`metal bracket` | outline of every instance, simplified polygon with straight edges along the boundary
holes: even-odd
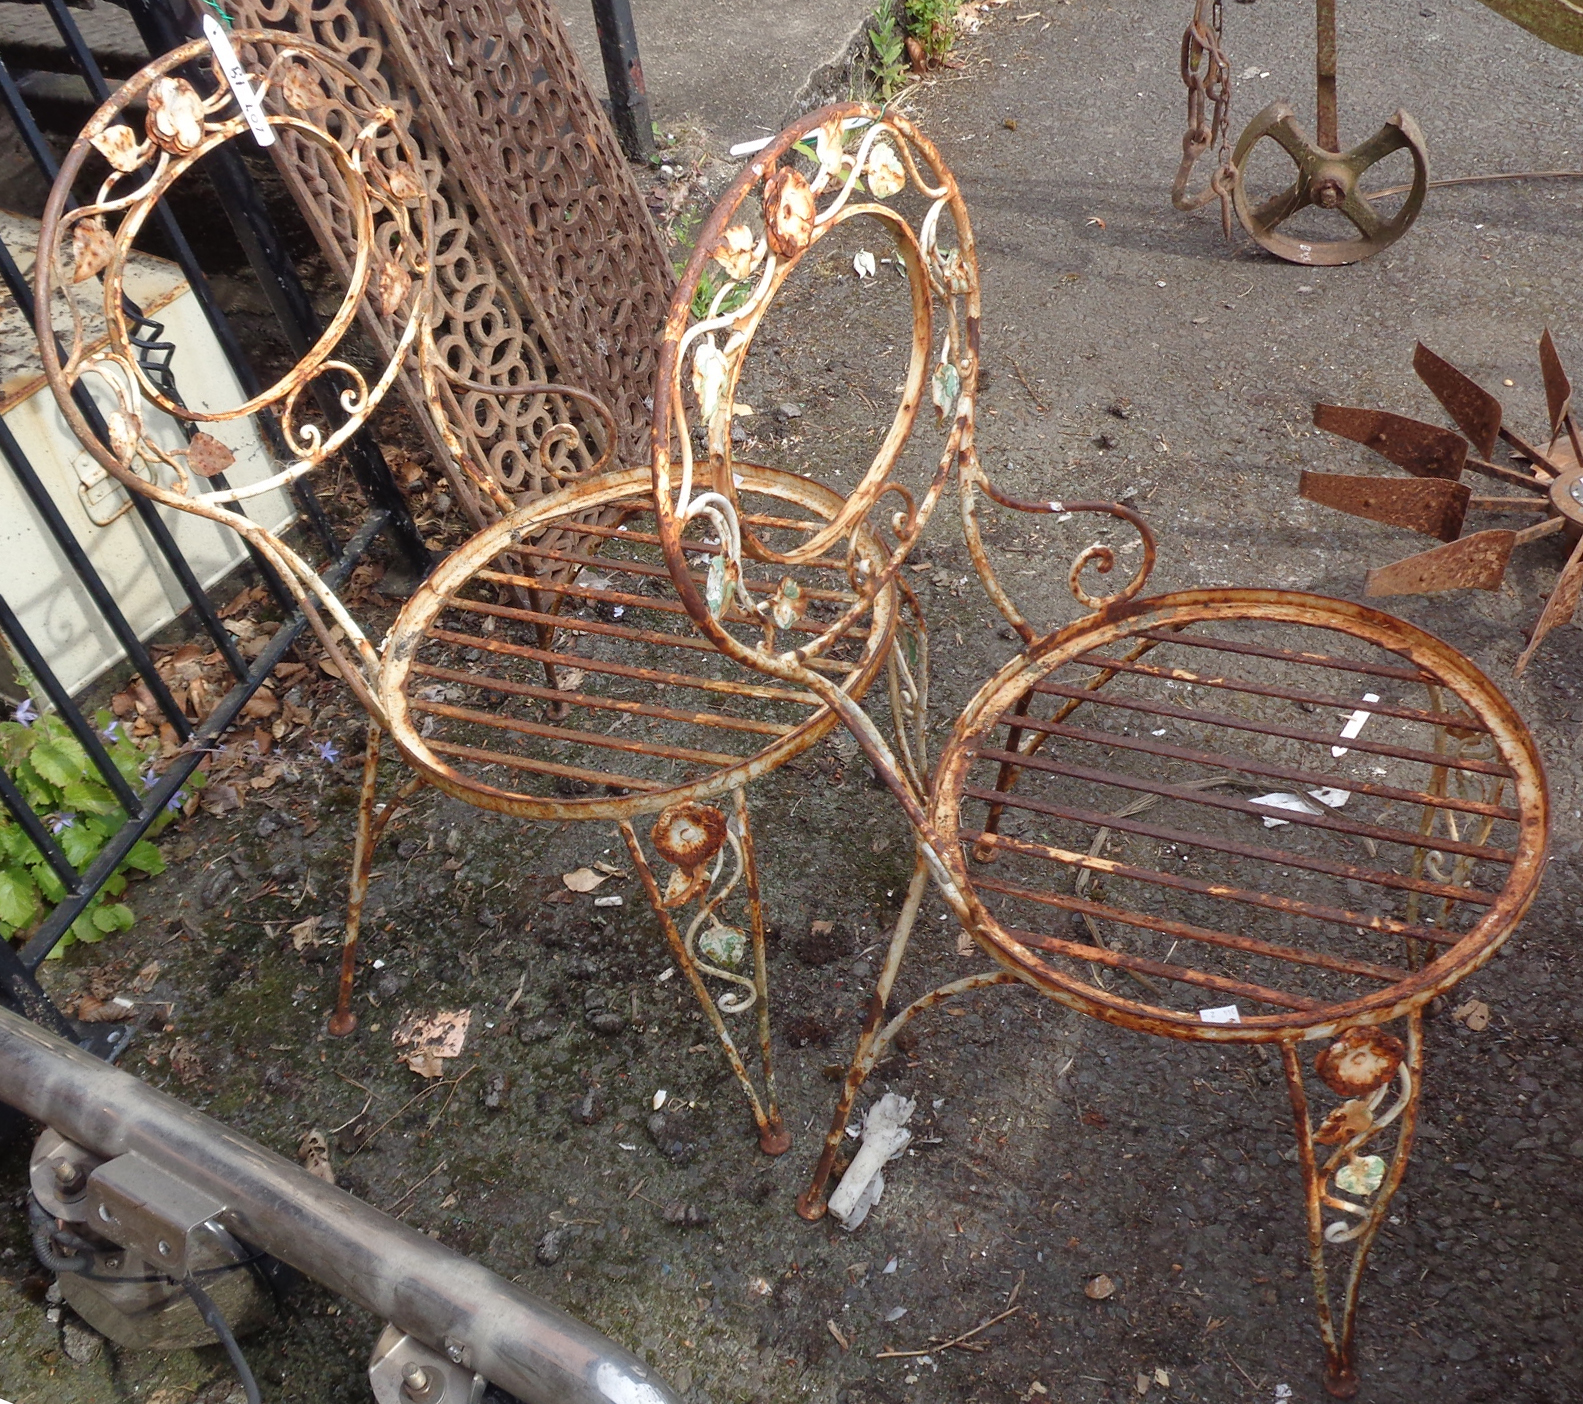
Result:
[[[480,1404],[488,1384],[483,1376],[451,1360],[393,1326],[387,1325],[375,1345],[369,1364],[370,1385],[377,1404]]]
[[[193,1241],[211,1220],[217,1220],[228,1209],[225,1202],[206,1191],[187,1184],[138,1153],[130,1152],[99,1165],[89,1176],[86,1191],[87,1221],[96,1233],[134,1251],[177,1280],[187,1275],[189,1254],[199,1245]]]
[[[88,1216],[86,1190],[91,1173],[102,1163],[100,1158],[51,1129],[46,1129],[36,1142],[29,1166],[30,1187],[41,1207],[53,1218],[70,1222],[85,1222]]]

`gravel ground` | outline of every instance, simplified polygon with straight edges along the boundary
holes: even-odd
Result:
[[[345,1042],[325,1035],[334,946],[294,946],[286,926],[315,914],[332,930],[343,887],[357,767],[317,757],[324,740],[356,756],[354,708],[326,682],[303,687],[310,729],[284,744],[292,767],[235,813],[197,818],[166,842],[172,869],[137,891],[138,928],[51,970],[62,997],[124,988],[154,960],[161,965],[128,1067],[286,1155],[322,1127],[341,1184],[573,1311],[645,1355],[695,1404],[811,1400],[1320,1400],[1318,1354],[1279,1064],[1259,1051],[1178,1045],[1083,1020],[1024,991],[994,990],[919,1024],[917,1041],[873,1082],[919,1099],[914,1142],[865,1227],[851,1235],[793,1214],[866,986],[911,865],[904,822],[844,743],[829,741],[753,792],[773,923],[771,980],[792,1153],[772,1162],[758,1154],[730,1078],[709,1048],[630,878],[618,911],[562,899],[561,872],[622,854],[613,834],[587,826],[522,828],[430,794],[391,831],[373,889],[362,1029]],[[1182,124],[1174,57],[1181,15],[1142,2],[1003,8],[958,52],[966,65],[909,100],[956,170],[973,213],[986,289],[983,458],[1008,489],[1042,497],[1134,494],[1162,545],[1152,588],[1265,583],[1359,598],[1364,568],[1411,552],[1404,536],[1296,499],[1300,466],[1362,472],[1365,455],[1308,428],[1315,398],[1439,415],[1409,369],[1417,337],[1503,393],[1511,420],[1537,432],[1543,413],[1533,345],[1545,324],[1583,372],[1583,328],[1568,323],[1577,287],[1576,186],[1558,182],[1439,189],[1409,236],[1373,262],[1334,271],[1294,268],[1221,238],[1213,212],[1180,217],[1166,199]],[[1499,592],[1385,602],[1472,655],[1513,697],[1546,756],[1556,817],[1553,863],[1536,906],[1496,962],[1461,989],[1494,1011],[1484,1032],[1432,1017],[1422,1140],[1365,1287],[1358,1362],[1368,1400],[1561,1401],[1583,1398],[1576,1334],[1583,996],[1570,983],[1580,889],[1578,762],[1583,676],[1577,628],[1559,630],[1520,682],[1509,671],[1563,557],[1554,542],[1527,548]],[[1356,140],[1400,106],[1424,126],[1435,174],[1576,167],[1581,67],[1466,0],[1342,15],[1343,137]],[[96,1355],[53,1322],[16,1213],[4,1229],[0,1396],[23,1401],[228,1400],[233,1389],[219,1352]],[[889,392],[877,344],[896,324],[874,284],[859,288],[844,249],[788,301],[785,355],[757,393],[807,405],[803,435],[872,427],[860,398]],[[975,584],[949,507],[931,525],[920,589],[934,640],[934,711],[944,724],[1010,651]],[[377,1323],[310,1290],[289,1318],[248,1344],[271,1401],[353,1400]],[[1227,15],[1240,124],[1268,99],[1289,95],[1306,111],[1306,12],[1263,5]],[[466,1051],[439,1087],[395,1062],[389,1032],[407,1011],[474,1009]],[[1006,567],[1045,618],[1071,617],[1060,580],[1082,527]],[[908,993],[971,970],[931,898],[904,981]],[[1005,1309],[1014,1287],[1022,1310],[982,1334],[983,1352],[877,1360],[965,1330]],[[6,1162],[4,1188],[21,1195],[26,1151]],[[1117,1286],[1103,1302],[1082,1291],[1101,1272]],[[670,1120],[649,1125],[653,1093],[664,1088]],[[801,447],[789,439],[759,446],[770,462]]]

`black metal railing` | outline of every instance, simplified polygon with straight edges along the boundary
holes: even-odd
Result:
[[[193,774],[297,639],[307,623],[265,562],[254,557],[255,568],[289,617],[249,665],[157,509],[146,498],[130,495],[138,526],[170,571],[195,626],[210,639],[230,670],[231,689],[199,725],[190,722],[160,677],[146,643],[124,613],[14,434],[0,420],[0,455],[31,507],[31,529],[54,544],[182,746],[153,785],[139,793],[116,768],[88,717],[60,680],[45,647],[31,637],[9,602],[0,595],[0,633],[129,816],[126,822],[81,871],[68,862],[45,822],[0,769],[0,798],[66,891],[66,897],[28,934],[21,948],[0,940],[0,999],[69,1038],[75,1031],[44,994],[35,976],[39,966]],[[316,341],[321,328],[310,297],[244,161],[224,147],[201,166],[271,307],[279,338],[295,357]],[[304,526],[328,558],[323,578],[336,589],[383,532],[416,570],[427,571],[429,553],[374,440],[365,431],[350,442],[345,456],[361,491],[361,514],[338,530],[306,485],[292,490]],[[155,222],[236,378],[250,398],[263,383],[220,305],[173,211],[162,203]],[[176,0],[118,0],[132,17],[150,55],[166,52],[199,32],[196,14]],[[179,402],[183,352],[158,321],[128,302],[126,314],[143,367]],[[19,82],[0,56],[0,99],[40,177],[52,183],[58,167],[54,151]],[[109,87],[65,0],[41,0],[60,37],[60,47],[96,105],[109,97]],[[32,289],[0,236],[0,281],[29,326],[33,321]],[[106,427],[91,398],[79,391],[79,405],[93,430],[108,442]],[[278,425],[269,415],[257,420],[273,452],[285,453]],[[334,411],[333,390],[322,383],[328,412]]]

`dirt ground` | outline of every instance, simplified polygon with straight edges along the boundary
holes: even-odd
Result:
[[[752,792],[771,920],[771,988],[791,1153],[772,1161],[758,1153],[741,1104],[629,876],[609,880],[621,908],[564,899],[559,874],[601,860],[628,867],[614,832],[593,826],[523,827],[429,793],[394,827],[376,865],[357,1035],[327,1036],[335,945],[293,942],[289,928],[314,915],[333,936],[343,897],[361,729],[351,701],[311,678],[298,700],[312,720],[281,742],[276,783],[166,836],[169,872],[136,889],[137,928],[50,969],[61,998],[122,989],[158,961],[127,1068],[288,1156],[312,1127],[326,1131],[339,1183],[591,1322],[646,1357],[694,1404],[1176,1400],[1313,1402],[1323,1398],[1285,1096],[1275,1055],[1174,1044],[1083,1019],[1026,991],[990,990],[919,1022],[916,1043],[870,1084],[918,1099],[913,1148],[890,1168],[884,1198],[856,1234],[794,1214],[874,967],[911,867],[902,816],[838,736]],[[1435,189],[1414,230],[1378,259],[1345,269],[1301,269],[1221,239],[1215,211],[1182,217],[1167,201],[1181,129],[1177,13],[1140,0],[1021,1],[958,49],[965,66],[914,93],[907,110],[940,143],[970,202],[985,283],[983,460],[1005,488],[1038,498],[1130,496],[1161,538],[1153,589],[1272,584],[1360,599],[1364,570],[1416,550],[1403,535],[1298,500],[1300,467],[1367,472],[1366,454],[1311,430],[1316,398],[1440,417],[1410,368],[1417,337],[1503,394],[1509,420],[1538,434],[1544,413],[1534,345],[1546,324],[1578,371],[1578,184],[1556,181]],[[1583,1150],[1583,994],[1573,983],[1579,902],[1583,663],[1577,627],[1558,630],[1520,681],[1510,669],[1564,557],[1554,539],[1525,549],[1499,591],[1385,602],[1468,653],[1507,691],[1532,729],[1550,772],[1555,855],[1535,907],[1494,963],[1461,988],[1494,1014],[1477,1034],[1440,1011],[1430,1021],[1422,1139],[1365,1283],[1357,1361],[1369,1401],[1568,1401],[1583,1398],[1578,1336]],[[1343,138],[1357,140],[1404,106],[1427,133],[1435,175],[1577,167],[1583,62],[1548,49],[1469,0],[1343,14]],[[0,1396],[17,1401],[227,1401],[234,1388],[220,1352],[68,1356],[25,1241],[25,1146],[6,1160],[3,1186],[14,1202],[0,1254]],[[798,433],[867,435],[893,310],[850,272],[856,232],[776,325],[786,351],[743,396],[804,406]],[[973,579],[951,503],[932,522],[919,589],[934,641],[932,710],[941,731],[1011,649]],[[379,1323],[310,1289],[289,1318],[245,1345],[271,1402],[363,1399],[362,1369]],[[1269,5],[1227,7],[1239,125],[1284,94],[1308,111],[1309,17]],[[1045,620],[1071,618],[1064,564],[1087,540],[1082,524],[1024,539],[996,558]],[[428,1085],[395,1060],[390,1032],[407,1013],[471,1007],[474,1024],[453,1072]],[[908,996],[975,968],[931,895],[901,985]],[[984,1350],[876,1359],[956,1335],[1005,1310],[1015,1288],[1019,1311],[980,1335]],[[763,455],[793,461],[803,440],[763,429]],[[1117,1290],[1096,1302],[1082,1288],[1103,1272]],[[660,1088],[672,1119],[648,1125]]]

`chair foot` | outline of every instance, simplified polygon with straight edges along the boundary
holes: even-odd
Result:
[[[822,1193],[816,1193],[811,1186],[801,1194],[796,1202],[796,1210],[800,1217],[809,1222],[817,1222],[827,1214],[827,1199]]]
[[[790,1149],[792,1142],[790,1134],[786,1129],[782,1117],[776,1112],[766,1123],[759,1126],[759,1142],[762,1153],[771,1156],[780,1156]]]
[[[1349,1368],[1338,1373],[1327,1369],[1324,1379],[1324,1387],[1331,1396],[1340,1399],[1352,1399],[1359,1391],[1359,1381],[1355,1371]]]
[[[358,1017],[350,1011],[338,1011],[331,1016],[328,1025],[328,1032],[334,1037],[346,1037],[353,1033],[358,1026]]]

